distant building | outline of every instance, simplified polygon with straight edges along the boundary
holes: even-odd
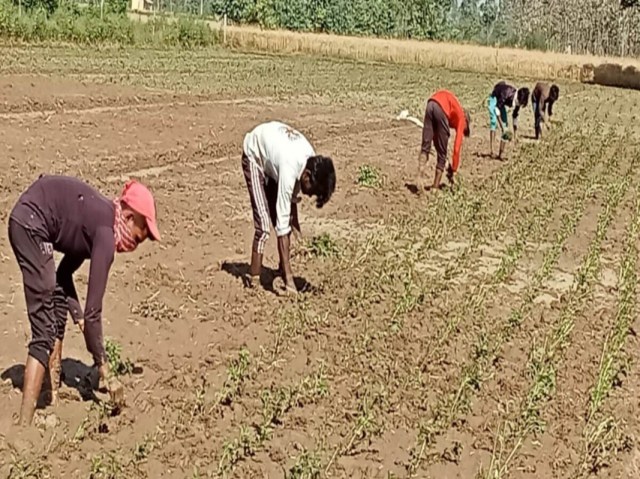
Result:
[[[154,4],[153,0],[131,0],[131,10],[134,11],[153,11],[153,8]]]

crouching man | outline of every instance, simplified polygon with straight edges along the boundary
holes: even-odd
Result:
[[[243,145],[242,166],[251,202],[255,230],[252,251],[249,283],[253,285],[259,282],[265,246],[270,230],[270,225],[274,226],[277,237],[280,268],[287,292],[297,293],[290,261],[290,236],[293,229],[300,233],[297,205],[300,192],[308,196],[316,196],[316,207],[321,208],[329,201],[335,189],[336,181],[336,174],[331,158],[317,155],[308,140],[298,131],[282,122],[272,121],[258,125],[245,136]]]
[[[134,251],[138,245],[147,239],[160,240],[156,219],[156,210],[153,196],[146,187],[135,181],[128,181],[118,199],[109,199],[79,179],[63,176],[42,176],[21,195],[10,214],[8,224],[9,240],[22,273],[27,311],[32,334],[25,369],[20,424],[26,426],[31,425],[45,373],[48,369],[52,387],[51,401],[55,404],[60,380],[62,346],[68,312],[83,333],[88,351],[92,354],[95,366],[113,399],[122,396],[122,385],[111,377],[103,343],[102,320],[103,299],[114,254]],[[90,265],[85,310],[81,308],[73,281],[73,275],[86,259],[90,261]],[[56,271],[53,251],[60,251],[64,255]]]

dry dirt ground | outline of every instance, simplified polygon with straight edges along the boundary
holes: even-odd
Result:
[[[62,404],[39,408],[33,430],[19,431],[15,426],[29,333],[20,275],[5,234],[0,235],[0,373],[0,475],[13,478],[394,477],[526,478],[639,477],[638,423],[637,258],[640,217],[637,113],[640,93],[564,83],[551,130],[539,144],[531,140],[531,108],[524,112],[520,145],[510,145],[506,162],[489,160],[485,99],[496,78],[409,67],[234,53],[218,49],[192,52],[108,50],[93,52],[67,48],[2,49],[0,67],[0,125],[3,147],[0,159],[0,215],[3,223],[21,191],[42,172],[78,175],[112,196],[130,176],[144,181],[156,194],[163,241],[116,258],[104,303],[104,334],[121,348],[122,361],[133,361],[134,371],[121,377],[126,386],[126,408],[115,412],[86,386],[90,360],[80,334],[69,321],[64,349]],[[309,136],[319,152],[334,157],[339,185],[330,203],[319,211],[307,200],[300,211],[304,240],[296,245],[293,267],[304,290],[295,300],[274,293],[275,240],[270,240],[262,289],[245,290],[240,277],[246,269],[252,234],[251,212],[240,165],[242,136],[258,122],[274,118],[289,122]],[[420,129],[393,119],[404,107],[420,118],[429,92],[442,87],[454,90],[473,113],[473,135],[464,143],[461,179],[454,190],[412,194]],[[79,292],[85,294],[87,265],[75,277]]]

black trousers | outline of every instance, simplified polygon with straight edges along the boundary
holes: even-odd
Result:
[[[61,287],[56,284],[56,271],[52,244],[44,238],[39,237],[36,232],[22,225],[10,218],[8,229],[9,240],[22,274],[27,311],[32,335],[28,348],[29,354],[46,367],[56,338],[62,340],[64,336],[68,310],[66,298]]]
[[[437,102],[433,100],[429,100],[425,112],[422,140],[422,152],[429,153],[432,141],[435,146],[437,153],[437,164],[436,168],[441,171],[445,170],[450,130],[449,122],[445,113]]]

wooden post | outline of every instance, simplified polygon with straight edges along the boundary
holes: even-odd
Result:
[[[101,19],[103,19],[104,4],[104,0],[101,0],[100,3],[100,9],[101,15]]]
[[[203,0],[200,0],[200,16],[203,16]]]
[[[226,38],[227,16],[226,12],[223,16],[223,44],[226,44]]]

